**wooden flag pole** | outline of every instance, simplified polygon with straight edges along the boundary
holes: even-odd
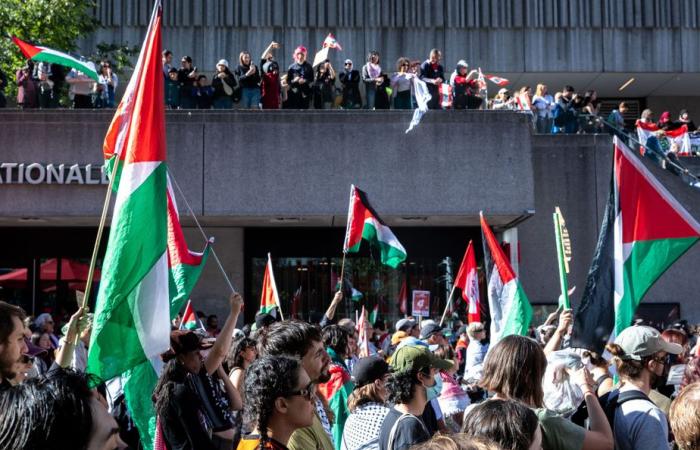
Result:
[[[118,178],[113,175],[117,173],[121,159],[119,155],[115,155],[116,159],[109,182],[102,209],[101,216],[90,262],[85,292],[80,306],[85,312],[91,293],[94,274],[98,252],[101,244],[101,240],[103,235],[112,194],[115,179]],[[80,337],[80,333],[77,333],[75,338],[74,345],[77,345]]]
[[[452,288],[449,295],[446,306],[441,318],[439,325],[442,327],[443,324],[446,317],[447,312],[450,307],[452,299],[455,289],[455,285],[453,284]]]
[[[344,269],[346,258],[346,254],[344,251],[343,254],[341,266],[341,270],[339,282],[340,282],[340,288],[342,291],[343,287],[344,273]]]

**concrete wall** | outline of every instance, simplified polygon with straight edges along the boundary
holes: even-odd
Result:
[[[291,52],[298,44],[304,44],[311,52],[319,46],[328,32],[334,32],[344,50],[331,56],[335,65],[347,57],[359,64],[370,50],[380,50],[385,66],[392,66],[398,57],[425,58],[432,47],[443,48],[448,68],[453,68],[459,58],[496,72],[628,72],[700,72],[700,54],[695,50],[700,39],[700,7],[695,0],[664,1],[652,0],[446,0],[296,0],[177,0],[164,2],[164,46],[174,51],[177,56],[192,55],[200,69],[209,70],[222,57],[237,61],[239,52],[245,49],[258,56],[272,39],[283,44],[277,58],[285,65],[291,63]],[[150,14],[152,1],[138,0],[97,0],[94,15],[103,27],[81,43],[80,47],[91,52],[100,41],[120,43],[140,44]]]

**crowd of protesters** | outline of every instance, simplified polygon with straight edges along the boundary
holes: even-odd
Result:
[[[166,106],[171,109],[318,109],[413,109],[417,106],[413,80],[419,79],[426,83],[431,98],[428,104],[429,109],[485,109],[522,111],[532,118],[534,129],[539,133],[598,133],[631,128],[631,123],[625,121],[626,105],[622,104],[607,117],[600,117],[600,102],[594,89],[579,94],[569,85],[554,93],[544,84],[520,87],[516,90],[501,88],[490,99],[487,82],[479,71],[472,68],[463,60],[458,61],[453,71],[444,68],[440,50],[432,49],[424,62],[400,56],[394,65],[385,63],[377,51],[370,51],[362,66],[355,66],[351,59],[344,60],[343,68],[334,68],[328,59],[314,66],[309,62],[307,49],[301,45],[293,51],[293,62],[284,72],[274,55],[281,46],[273,40],[262,53],[257,65],[249,51],[241,51],[236,62],[221,58],[211,72],[197,68],[191,56],[182,56],[179,66],[173,63],[173,52],[164,49],[162,56]],[[119,81],[109,61],[102,61],[98,67],[99,82],[95,81],[74,69],[67,73],[61,65],[29,62],[16,72],[17,105],[22,108],[52,108],[58,106],[63,86],[68,85],[69,104],[74,108],[115,108],[115,95]],[[688,123],[690,132],[695,131],[695,126],[684,109],[676,122],[671,120],[670,113],[664,112],[659,121]],[[6,104],[3,92],[8,82],[4,73],[0,72],[0,108]]]
[[[179,449],[361,450],[456,449],[526,450],[581,449],[700,449],[700,357],[696,331],[681,321],[662,331],[638,322],[621,332],[607,347],[606,356],[592,350],[569,348],[573,312],[555,312],[528,337],[513,335],[502,338],[490,349],[487,328],[479,321],[464,325],[454,317],[447,328],[433,321],[404,318],[389,327],[382,321],[356,323],[346,317],[336,321],[335,313],[344,296],[338,291],[319,324],[296,320],[278,321],[274,313],[257,313],[255,323],[236,329],[243,301],[239,294],[231,295],[229,315],[220,329],[217,316],[204,317],[196,331],[180,327],[179,318],[174,319],[169,350],[160,356],[165,364],[152,396],[157,419],[156,448]],[[58,334],[52,316],[43,313],[31,321],[20,308],[0,301],[0,448],[46,449],[73,448],[140,448],[122,394],[112,381],[93,389],[94,380],[84,373],[92,317],[78,310]]]

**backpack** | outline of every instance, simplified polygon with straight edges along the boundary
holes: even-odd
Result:
[[[643,392],[636,390],[627,391],[620,393],[619,390],[615,390],[606,394],[600,398],[600,401],[612,430],[614,431],[615,414],[618,407],[625,402],[633,400],[645,400],[650,403],[654,404]]]
[[[396,434],[398,430],[398,426],[401,421],[405,419],[412,418],[418,421],[423,427],[427,434],[430,434],[423,421],[419,418],[409,413],[403,413],[397,420],[392,427],[388,438],[387,447],[388,450],[394,450],[394,443],[396,438]]]

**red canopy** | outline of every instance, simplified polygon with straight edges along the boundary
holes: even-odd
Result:
[[[71,259],[61,258],[61,281],[75,282],[76,281],[86,281],[89,273],[89,266]],[[21,268],[0,276],[0,285],[8,286],[22,284],[27,281],[28,268]],[[58,266],[56,257],[45,261],[40,267],[40,279],[42,283],[51,282],[55,282],[57,278],[57,274]],[[100,281],[100,271],[95,269],[93,277],[93,281]]]

